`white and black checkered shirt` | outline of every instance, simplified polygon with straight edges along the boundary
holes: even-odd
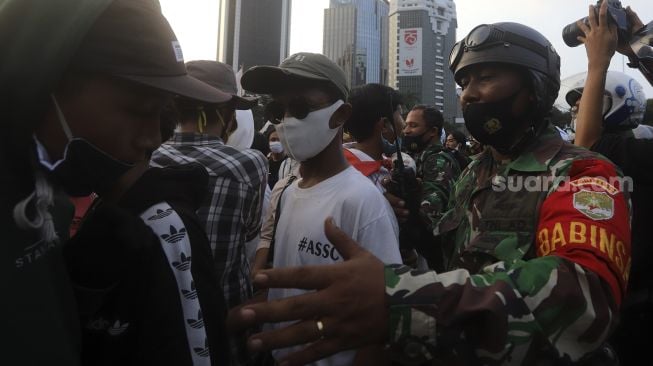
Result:
[[[198,163],[204,166],[209,174],[209,187],[211,194],[206,196],[202,205],[197,214],[205,227],[214,257],[218,275],[222,273],[222,278],[218,279],[223,287],[225,300],[229,308],[241,304],[252,296],[252,289],[249,277],[250,268],[245,249],[245,242],[253,239],[259,235],[261,224],[261,209],[266,183],[268,168],[267,160],[261,152],[249,149],[239,150],[224,144],[220,138],[204,134],[190,133],[175,133],[172,139],[161,146],[152,156],[151,166],[160,167],[190,163]]]
[[[205,225],[210,244],[213,251],[218,272],[223,274],[222,282],[225,290],[225,299],[229,307],[237,306],[252,296],[249,278],[249,264],[246,258],[244,243],[253,239],[259,234],[261,223],[261,210],[267,175],[267,159],[258,151],[249,149],[239,150],[224,144],[220,138],[203,134],[189,133],[175,133],[172,139],[161,146],[152,156],[151,165],[161,167],[190,163],[198,163],[204,166],[209,174],[209,186],[212,193],[205,198],[204,203],[198,212],[199,217]]]

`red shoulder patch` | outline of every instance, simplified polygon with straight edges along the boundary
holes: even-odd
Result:
[[[555,255],[568,259],[594,272],[609,284],[618,305],[625,293],[631,262],[631,250],[630,213],[626,196],[622,191],[623,181],[612,164],[600,159],[588,159],[573,162],[569,172],[570,183],[562,185],[545,199],[542,205],[536,240],[538,256]]]

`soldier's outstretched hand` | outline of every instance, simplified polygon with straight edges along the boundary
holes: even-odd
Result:
[[[228,321],[231,330],[239,330],[259,324],[287,321],[296,321],[292,325],[282,328],[253,335],[249,340],[248,345],[252,351],[275,349],[296,345],[311,344],[279,361],[283,365],[300,365],[314,361],[344,350],[375,344],[382,344],[388,337],[388,320],[389,314],[385,296],[384,264],[369,252],[361,247],[335,225],[330,218],[325,223],[325,234],[346,261],[331,265],[282,268],[261,271],[255,276],[254,283],[261,288],[297,288],[317,291],[298,296],[243,306],[230,311]]]

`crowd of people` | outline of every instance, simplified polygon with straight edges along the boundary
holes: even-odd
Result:
[[[616,51],[629,57],[631,65],[650,76],[653,29],[627,7],[630,43],[623,41],[608,16],[607,1],[591,7],[587,22],[578,21],[588,58],[588,71],[565,96],[573,111],[574,142],[565,142],[548,117],[561,88],[560,58],[548,40],[532,27],[510,22],[479,25],[452,48],[448,67],[462,90],[460,97],[466,130],[446,130],[442,113],[435,106],[420,104],[406,109],[400,93],[387,85],[369,84],[350,88],[342,68],[322,54],[301,52],[290,56],[278,66],[254,66],[239,79],[248,96],[241,96],[233,67],[213,60],[184,61],[182,49],[156,0],[9,0],[0,7],[0,86],[2,139],[0,160],[5,168],[0,196],[2,230],[3,320],[2,364],[12,365],[429,365],[616,365],[651,364],[647,348],[653,341],[653,278],[646,227],[653,202],[650,160],[653,141],[636,130],[643,121],[645,98],[640,84],[624,74],[607,70]],[[250,110],[266,96],[264,129],[255,133]]]

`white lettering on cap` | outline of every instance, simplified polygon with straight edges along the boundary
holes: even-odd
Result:
[[[176,59],[177,62],[184,62],[184,59],[182,49],[179,42],[177,41],[172,41],[172,46]]]

